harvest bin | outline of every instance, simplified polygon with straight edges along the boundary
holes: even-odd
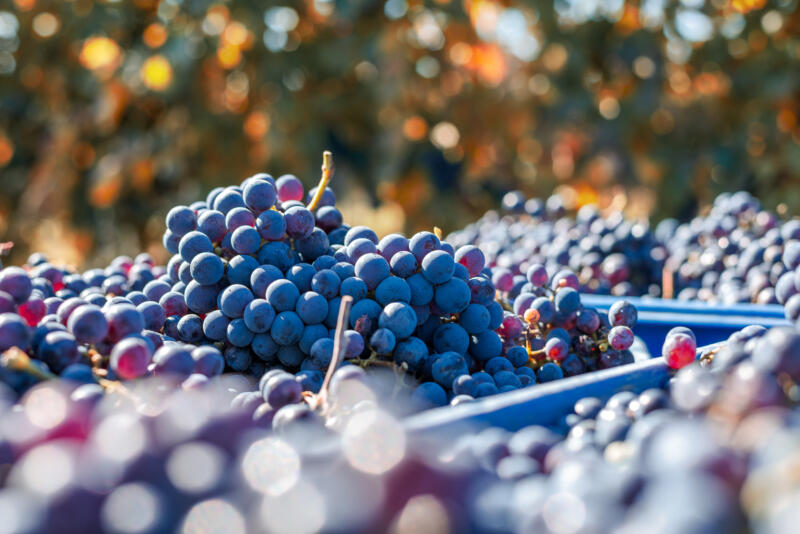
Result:
[[[606,312],[613,303],[622,300],[630,301],[638,310],[638,320],[633,332],[643,341],[651,355],[660,354],[662,345],[668,331],[675,326],[686,326],[694,332],[699,346],[707,345],[725,340],[733,333],[749,325],[760,325],[767,328],[791,324],[785,318],[783,308],[778,305],[739,304],[730,306],[712,305],[695,301],[682,301],[648,298],[606,296],[587,294],[581,294],[582,305],[593,307],[602,312]]]
[[[619,391],[630,391],[638,393],[650,388],[660,388],[669,380],[673,372],[660,357],[614,368],[592,372],[484,398],[465,404],[432,409],[410,417],[405,422],[409,432],[423,434],[431,432],[458,433],[462,430],[478,425],[491,425],[514,431],[529,425],[552,425],[565,415],[571,412],[576,401],[587,396],[597,397],[604,401]],[[718,343],[698,348],[697,359],[722,344]]]

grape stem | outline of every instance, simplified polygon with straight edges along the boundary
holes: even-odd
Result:
[[[339,366],[343,358],[344,348],[343,337],[348,324],[351,306],[353,301],[353,297],[349,295],[344,295],[341,300],[334,338],[333,356],[329,365],[322,385],[318,394],[307,399],[313,409],[321,408],[326,412],[328,401],[328,391],[331,380],[335,371]]]
[[[315,194],[311,201],[307,206],[308,210],[313,212],[318,206],[321,201],[324,192],[332,177],[334,169],[333,158],[331,151],[324,151],[323,154],[322,175]]]
[[[46,380],[59,378],[54,374],[36,367],[32,364],[28,355],[17,347],[12,347],[4,352],[0,358],[0,366],[8,368],[13,370],[27,373],[40,380]]]

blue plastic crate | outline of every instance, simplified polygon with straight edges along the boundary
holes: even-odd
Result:
[[[589,294],[581,294],[581,301],[584,305],[593,307],[605,312],[612,304],[620,300],[626,300],[630,302],[641,312],[665,312],[685,314],[695,314],[706,315],[710,313],[714,315],[728,315],[748,317],[767,317],[780,319],[785,317],[783,307],[779,305],[739,304],[725,306],[721,305],[712,305],[699,301],[682,301],[676,300],[644,297],[624,297]]]
[[[786,319],[772,317],[753,315],[748,316],[740,315],[716,314],[716,309],[709,308],[705,314],[695,313],[682,313],[662,311],[640,311],[634,331],[637,336],[641,338],[651,354],[656,355],[660,354],[665,337],[669,330],[676,326],[686,326],[694,332],[699,346],[708,345],[726,340],[731,334],[749,325],[760,325],[768,328],[790,324]]]
[[[529,425],[552,425],[571,411],[576,401],[587,396],[593,396],[605,400],[619,391],[630,391],[638,393],[650,388],[662,387],[674,373],[660,357],[627,365],[580,375],[492,396],[454,407],[444,407],[426,411],[406,419],[406,427],[411,432],[423,434],[430,432],[456,433],[476,425],[492,425],[514,431]],[[697,358],[720,345],[716,344],[697,349]]]

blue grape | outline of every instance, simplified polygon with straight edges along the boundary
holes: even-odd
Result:
[[[252,180],[243,187],[243,199],[248,208],[257,212],[261,212],[269,209],[274,206],[277,200],[277,192],[275,186],[270,182],[263,180]]]
[[[445,352],[432,364],[432,376],[436,383],[447,388],[451,387],[455,379],[460,375],[468,373],[467,365],[462,355],[454,352]]]
[[[375,290],[380,282],[390,275],[390,268],[388,262],[381,256],[377,254],[371,253],[363,256],[355,263],[355,272],[356,276],[362,279],[370,290]]]
[[[398,342],[393,354],[395,363],[400,366],[405,365],[409,372],[415,372],[421,368],[428,354],[428,348],[424,341],[416,337],[412,336],[402,341]]]
[[[315,225],[314,215],[310,211],[304,207],[297,206],[289,208],[285,211],[284,215],[286,223],[286,231],[288,235],[294,239],[301,239],[310,235]]]
[[[270,333],[275,341],[280,345],[290,345],[298,342],[301,338],[304,326],[302,321],[298,315],[293,311],[284,311],[277,314],[271,326]]]
[[[439,384],[432,382],[426,382],[419,385],[414,391],[411,399],[412,403],[425,408],[445,406],[447,405],[447,395],[444,389]]]
[[[185,206],[176,206],[169,211],[166,217],[166,227],[175,235],[182,236],[196,229],[197,220],[193,210]]]
[[[256,218],[255,227],[262,239],[270,241],[276,241],[282,239],[286,233],[287,229],[287,223],[283,214],[274,210],[267,210],[262,213]]]
[[[248,208],[238,207],[240,208],[235,208],[228,212],[225,218],[225,222],[227,231],[232,232],[239,227],[246,226],[252,227],[255,223],[255,218],[252,212]]]
[[[373,351],[380,355],[386,355],[391,354],[395,347],[397,342],[397,338],[392,331],[386,328],[379,328],[371,335],[369,344]]]
[[[366,298],[368,291],[367,287],[363,280],[354,276],[342,280],[339,291],[342,296],[350,294],[356,302]]]
[[[232,346],[225,349],[223,356],[228,367],[235,371],[240,372],[246,371],[252,362],[252,357],[250,351],[246,348]]]
[[[234,284],[224,289],[220,296],[220,309],[224,314],[230,318],[237,318],[242,316],[246,307],[254,298],[250,290],[244,285]]]
[[[225,361],[221,352],[216,348],[212,346],[200,346],[192,350],[191,355],[194,361],[194,365],[193,372],[201,374],[208,377],[213,377],[221,374],[224,369]]]
[[[313,291],[309,291],[301,294],[296,303],[295,311],[305,324],[315,324],[320,323],[326,318],[328,311],[328,301],[321,295]]]
[[[296,286],[286,279],[280,279],[271,283],[267,289],[265,294],[265,298],[274,309],[278,313],[295,309],[296,304],[299,297],[300,293]]]
[[[468,284],[459,279],[450,279],[445,283],[435,288],[434,296],[434,300],[437,306],[446,314],[456,314],[465,310],[470,303],[471,296]]]
[[[250,275],[249,282],[251,288],[254,295],[260,298],[265,298],[268,287],[274,282],[283,279],[283,275],[279,269],[272,265],[263,265],[254,269]],[[286,276],[290,282],[293,282],[292,277]],[[297,288],[301,287],[296,285]]]
[[[368,239],[377,245],[379,241],[376,233],[371,229],[365,226],[354,226],[347,231],[343,244],[346,246],[355,240],[360,238],[364,238]]]
[[[229,320],[220,310],[215,310],[206,315],[203,321],[203,331],[205,336],[210,339],[216,341],[223,341],[226,337],[226,333]]]
[[[268,331],[274,319],[276,313],[273,307],[264,299],[253,299],[246,307],[243,313],[243,319],[248,329],[255,333],[262,333]]]
[[[418,267],[418,263],[414,255],[407,251],[401,251],[393,255],[390,260],[391,272],[397,276],[403,278],[407,278],[414,274]]]
[[[192,259],[190,266],[190,271],[192,279],[203,285],[210,285],[215,284],[221,280],[224,274],[224,265],[221,259],[213,253],[204,252],[199,254]]]
[[[195,256],[203,252],[213,252],[213,245],[208,236],[198,231],[192,231],[184,235],[180,240],[178,251],[183,260],[190,263]]]
[[[234,251],[240,254],[253,254],[257,252],[261,244],[261,237],[255,229],[249,226],[240,226],[233,231],[231,238],[231,245]]]
[[[106,337],[109,327],[108,322],[101,309],[97,306],[87,304],[79,307],[71,314],[67,324],[69,330],[79,343],[95,344],[100,342]]]
[[[336,273],[329,269],[324,269],[319,271],[312,277],[311,286],[312,290],[321,295],[326,299],[329,300],[335,297],[339,294],[340,279]]]
[[[381,305],[385,306],[392,302],[397,302],[410,303],[411,299],[411,289],[408,284],[404,279],[394,276],[389,276],[380,283],[375,290],[375,298]]]
[[[215,309],[217,304],[217,298],[219,294],[219,290],[217,285],[201,285],[195,281],[191,281],[186,287],[184,291],[184,296],[186,307],[193,312],[200,314],[205,314]]]
[[[236,347],[248,347],[250,344],[254,336],[254,332],[249,329],[243,319],[239,318],[230,321],[227,326],[226,331],[226,340],[232,345]]]
[[[197,230],[206,235],[213,243],[217,243],[221,242],[227,231],[226,219],[225,215],[218,211],[214,210],[206,210],[198,215],[197,222]]]
[[[469,346],[470,338],[467,332],[459,325],[455,323],[445,323],[437,328],[433,336],[433,346],[436,351],[441,353],[446,352],[455,352],[461,354],[465,354]]]
[[[424,231],[416,234],[409,239],[409,250],[415,257],[420,264],[424,257],[429,253],[440,248],[441,243],[437,236],[430,232]]]
[[[485,306],[478,304],[469,304],[465,310],[460,315],[458,321],[461,326],[470,334],[476,334],[487,329],[488,329],[491,317],[489,311]]]

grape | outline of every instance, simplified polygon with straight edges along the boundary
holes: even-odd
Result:
[[[227,231],[226,219],[225,215],[218,211],[214,210],[205,210],[197,216],[197,230],[206,235],[213,243],[217,243],[221,242]]]
[[[484,368],[485,371],[493,376],[498,386],[496,374],[501,371],[508,371],[510,372],[514,370],[513,366],[509,360],[501,356],[497,356],[490,359],[485,363]]]
[[[696,343],[693,338],[684,333],[678,333],[666,338],[661,352],[670,368],[678,369],[694,361],[696,356]]]
[[[22,268],[12,266],[0,269],[0,290],[6,293],[12,297],[16,303],[21,303],[25,301],[30,297],[32,289],[32,283],[26,272]]]
[[[435,361],[432,366],[432,376],[436,383],[444,387],[450,387],[455,379],[460,375],[468,372],[466,363],[461,355],[455,352],[444,352]]]
[[[367,297],[368,291],[366,284],[359,278],[353,276],[342,280],[339,291],[342,296],[349,295],[353,297],[355,302],[357,302]],[[376,296],[381,285],[379,284],[378,288],[376,288]],[[381,293],[383,296],[383,291],[387,291],[389,288],[385,288]],[[410,287],[409,289],[409,301],[410,299]],[[402,292],[402,289],[398,290]],[[385,279],[389,280],[390,278]]]
[[[391,302],[382,311],[378,320],[379,327],[387,329],[393,333],[397,339],[404,339],[410,336],[416,328],[417,324],[417,318],[415,312],[408,304],[400,302]]]
[[[377,245],[379,242],[377,234],[371,229],[365,226],[354,226],[347,231],[344,241],[345,247],[355,240],[361,238],[365,238]]]
[[[244,322],[248,329],[255,333],[262,333],[268,331],[274,319],[276,313],[273,307],[264,299],[254,299],[246,306],[243,315]]]
[[[339,292],[339,288],[341,281],[334,271],[327,269],[322,269],[313,276],[311,282],[311,289],[322,296],[326,299],[329,300],[337,296]]]
[[[245,207],[244,201],[240,192],[233,188],[226,188],[217,194],[212,203],[211,208],[226,214],[233,209],[239,207]]]
[[[274,205],[277,200],[277,193],[275,185],[265,180],[252,180],[243,187],[243,199],[248,208],[256,212],[261,212],[269,209]]]
[[[312,261],[321,256],[326,254],[330,247],[330,242],[328,237],[323,230],[314,227],[308,236],[299,239],[295,241],[295,247],[297,251],[305,261]]]
[[[554,363],[548,362],[541,366],[537,374],[537,378],[539,382],[547,382],[563,378],[563,373],[560,367]]]
[[[446,314],[454,314],[465,310],[470,303],[471,295],[469,286],[463,281],[459,279],[451,279],[446,282],[436,287],[434,294],[434,300],[437,306]]]
[[[369,239],[365,238],[356,238],[346,248],[346,253],[349,261],[355,262],[360,258],[366,254],[374,254],[378,252],[378,249],[375,243]]]
[[[390,269],[388,264],[384,258],[377,254],[370,253],[363,256],[355,263],[355,272],[356,276],[363,280],[370,291],[375,290],[380,282],[390,275]]]
[[[420,264],[428,253],[440,248],[441,243],[437,236],[430,232],[420,232],[412,236],[409,242],[409,250],[415,257]]]
[[[59,373],[68,366],[77,362],[80,357],[76,340],[72,335],[66,332],[54,331],[46,335],[37,350],[37,355],[42,362],[46,363],[49,368],[55,373]],[[4,329],[0,325],[0,335]],[[20,348],[23,348],[19,345],[14,345]]]
[[[22,318],[15,314],[11,313],[2,313],[0,316],[0,352],[4,351],[12,347],[17,347],[24,351],[28,348],[31,334],[28,326]]]
[[[412,402],[417,405],[428,408],[432,407],[447,406],[447,396],[445,390],[439,384],[432,382],[426,382],[421,384],[417,387],[412,395]]]
[[[108,338],[112,341],[116,341],[128,335],[141,332],[144,328],[144,320],[142,314],[131,304],[123,304],[111,304],[105,311],[105,316],[108,323]]]
[[[194,211],[186,206],[176,206],[169,211],[166,217],[166,224],[168,229],[175,235],[180,237],[196,229],[197,223]]]
[[[469,346],[470,340],[468,333],[462,327],[455,323],[445,323],[436,329],[433,338],[433,346],[437,352],[455,352],[459,354],[465,354]]]
[[[189,262],[197,255],[203,252],[213,252],[213,246],[208,236],[198,231],[192,231],[184,235],[180,240],[178,252],[184,261]]]
[[[314,324],[321,323],[326,317],[328,313],[328,303],[322,295],[312,291],[301,294],[297,301],[295,311],[305,324]]]
[[[313,214],[307,208],[296,206],[286,210],[284,214],[287,234],[294,239],[299,239],[307,237],[313,229],[315,224],[315,219]]]
[[[631,329],[626,326],[616,326],[609,331],[608,336],[608,341],[612,348],[619,350],[627,350],[633,343],[634,339],[634,335]]]
[[[148,368],[153,356],[152,350],[148,343],[142,339],[131,337],[122,340],[115,345],[111,353],[110,362],[111,369],[122,379],[129,380],[141,377],[147,374]]]
[[[485,306],[478,304],[469,304],[465,310],[459,315],[459,324],[470,334],[476,334],[488,329],[491,317],[489,311]]]
[[[635,307],[628,301],[617,301],[609,308],[608,317],[611,326],[626,326],[630,328],[635,327],[637,320],[637,312]]]
[[[392,353],[397,343],[397,339],[393,332],[386,328],[379,328],[371,335],[369,344],[372,350],[381,355],[387,355]]]
[[[435,285],[443,284],[452,278],[454,270],[454,260],[447,252],[440,250],[435,250],[426,255],[421,263],[423,276],[430,282]]]
[[[229,211],[225,217],[225,224],[227,231],[232,232],[236,229],[243,226],[254,226],[255,222],[255,218],[253,214],[248,208],[238,207]]]
[[[262,213],[256,218],[255,227],[262,239],[270,241],[275,241],[283,238],[287,230],[287,223],[283,213],[273,210],[267,210]]]
[[[107,320],[101,309],[97,306],[87,304],[79,307],[71,314],[67,324],[69,331],[74,335],[78,342],[82,343],[93,344],[98,343],[106,337],[109,329],[109,325]],[[157,306],[155,303],[148,303]]]
[[[176,291],[172,290],[163,295],[159,300],[158,304],[162,307],[165,312],[167,317],[178,316],[184,315],[188,309],[184,296],[184,295]]]
[[[499,336],[494,331],[485,331],[478,334],[474,335],[470,341],[469,352],[476,360],[484,362],[501,354],[502,350],[502,342]]]
[[[276,185],[277,195],[280,202],[285,202],[293,200],[300,201],[303,199],[304,193],[302,182],[295,176],[290,174],[284,174],[276,180]]]
[[[224,274],[224,265],[221,259],[212,253],[200,253],[191,260],[190,268],[191,278],[202,285],[211,285],[215,284],[221,280]]]
[[[270,329],[270,334],[278,345],[290,345],[298,342],[301,338],[304,326],[302,321],[298,315],[292,311],[284,311],[277,314]]]
[[[389,262],[398,252],[408,252],[409,248],[409,240],[405,237],[399,234],[388,234],[377,243],[377,251]]]
[[[466,268],[470,277],[477,276],[482,271],[485,266],[486,260],[482,251],[478,248],[472,245],[466,245],[468,246],[459,247],[455,253],[454,260]]]
[[[402,278],[408,278],[416,272],[418,265],[418,263],[414,255],[406,251],[402,251],[394,254],[391,258],[390,262],[392,274]]]
[[[247,287],[239,284],[234,284],[227,287],[220,295],[220,309],[228,318],[237,318],[242,317],[245,309],[254,298],[253,295]],[[289,309],[294,306],[294,301],[292,301]],[[275,304],[271,303],[276,309]],[[287,282],[290,286],[292,284]]]
[[[234,251],[240,254],[253,254],[257,252],[261,243],[261,237],[256,229],[249,226],[240,226],[234,230],[231,236],[231,245]]]

